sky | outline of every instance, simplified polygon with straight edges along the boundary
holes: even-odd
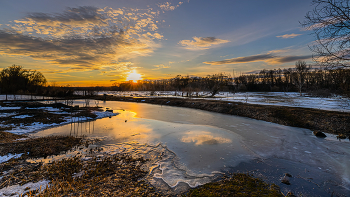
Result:
[[[300,25],[308,11],[312,10],[311,0],[168,0],[15,0],[0,0],[0,70],[15,64],[24,68],[42,72],[49,83],[74,86],[110,86],[114,83],[130,80],[130,76],[139,76],[143,79],[161,79],[179,76],[203,76],[220,73],[224,73],[237,76],[242,73],[251,73],[265,69],[274,69],[295,67],[295,62],[301,60],[312,64],[312,53],[308,47],[315,39],[312,34]]]

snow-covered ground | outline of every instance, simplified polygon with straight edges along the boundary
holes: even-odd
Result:
[[[7,130],[7,132],[9,132],[17,134],[21,134],[28,133],[48,128],[62,125],[67,124],[74,122],[82,122],[92,120],[94,119],[89,117],[88,117],[76,117],[68,116],[64,118],[64,122],[58,124],[56,123],[48,124],[44,124],[39,122],[35,122],[32,124],[28,125],[20,124],[20,126],[17,126],[13,124],[7,124],[5,125],[0,123],[0,127],[7,127],[11,126],[14,128],[11,130]],[[95,119],[99,119],[103,118],[117,115],[117,113],[115,113],[104,111],[94,111],[93,113],[97,115]],[[57,114],[71,114],[60,109],[49,107],[38,107],[42,110]],[[13,119],[14,118],[18,119],[22,119],[30,117],[29,115],[23,115],[13,116],[17,114],[13,113],[2,113],[0,117],[7,117],[12,116]],[[1,107],[0,105],[0,110],[20,109],[20,107]]]
[[[201,98],[199,99],[228,101],[264,105],[273,105],[280,106],[297,107],[310,108],[333,111],[350,112],[350,99],[343,97],[335,95],[329,98],[313,97],[303,93],[301,97],[299,93],[293,92],[252,92],[242,93],[220,92],[212,98]],[[187,92],[181,92],[169,91],[159,91],[153,92],[152,96],[150,91],[110,91],[108,92],[99,92],[98,95],[108,94],[106,95],[123,96],[146,97],[155,97],[178,98],[189,98],[187,97],[181,97],[187,95]],[[210,92],[198,92],[198,97],[199,96],[210,96]],[[193,92],[192,95],[195,96],[197,92]],[[196,99],[196,97],[191,97],[194,99]]]
[[[6,162],[7,161],[13,158],[17,158],[21,157],[22,154],[7,154],[9,155],[1,156],[0,157],[0,163]]]
[[[7,95],[7,100],[11,101],[14,100],[30,100],[47,99],[52,99],[52,97],[40,96],[23,95],[9,95],[11,94]],[[2,101],[6,100],[6,95],[0,95],[0,101]]]
[[[43,180],[35,183],[30,182],[23,185],[14,185],[0,189],[0,196],[4,196],[19,197],[26,192],[28,192],[34,190],[38,190],[42,191],[49,185],[49,181],[47,180]]]

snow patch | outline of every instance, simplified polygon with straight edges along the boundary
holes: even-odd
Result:
[[[94,111],[93,113],[97,115],[97,117],[96,118],[84,117],[66,117],[64,122],[63,122],[59,124],[55,123],[49,124],[45,124],[38,122],[36,122],[30,125],[26,125],[20,124],[20,126],[10,125],[5,125],[8,126],[13,126],[12,130],[8,130],[7,132],[18,134],[21,134],[33,132],[49,128],[67,124],[77,122],[77,121],[81,122],[90,121],[96,119],[101,119],[107,117],[115,116],[119,114],[119,113],[106,112]],[[1,127],[3,125],[1,124],[0,124]]]
[[[47,180],[44,180],[34,183],[33,182],[27,183],[21,186],[19,185],[14,185],[0,189],[0,196],[5,196],[18,197],[22,195],[23,193],[34,190],[38,190],[42,191],[49,185],[49,181]],[[27,187],[27,191],[26,189]]]
[[[0,163],[6,162],[11,159],[13,158],[17,158],[21,157],[22,153],[20,154],[16,154],[12,155],[14,154],[9,154],[4,156],[0,156]]]
[[[11,118],[22,119],[31,117],[33,116],[27,115],[17,115],[19,116],[14,116]]]

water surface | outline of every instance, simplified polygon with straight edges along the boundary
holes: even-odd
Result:
[[[247,171],[268,181],[280,185],[283,192],[293,191],[295,193],[326,196],[333,192],[345,195],[349,192],[350,162],[350,143],[346,141],[337,141],[332,138],[321,139],[314,136],[310,130],[285,126],[246,118],[191,109],[147,104],[110,101],[98,104],[104,107],[108,107],[121,114],[114,117],[101,119],[92,122],[76,123],[38,132],[34,136],[58,135],[67,134],[80,136],[84,135],[105,140],[94,145],[103,148],[105,152],[112,154],[121,152],[125,152],[148,158],[152,161],[147,167],[149,171],[149,182],[159,186],[163,182],[170,187],[175,188],[181,183],[185,183],[192,187],[211,181],[224,172]],[[285,172],[293,175],[290,186],[279,183]],[[77,101],[82,105],[85,101]]]

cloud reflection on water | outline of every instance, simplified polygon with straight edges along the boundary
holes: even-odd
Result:
[[[233,141],[231,140],[226,138],[220,137],[215,137],[211,132],[205,131],[201,131],[197,130],[199,131],[193,131],[185,133],[181,140],[182,142],[187,143],[195,143],[195,145],[214,145],[226,143],[230,143]]]

